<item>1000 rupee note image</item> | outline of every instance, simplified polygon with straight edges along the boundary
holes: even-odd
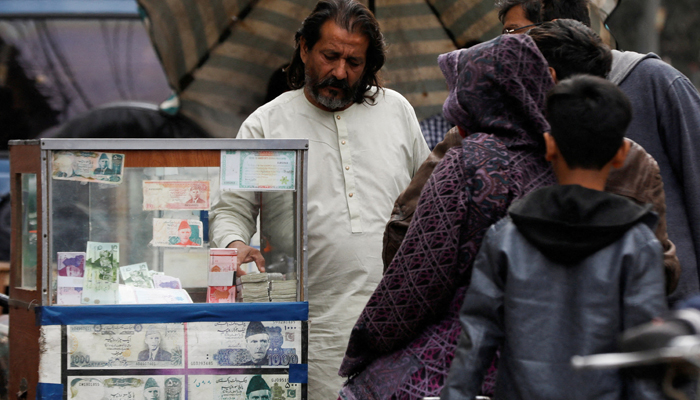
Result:
[[[84,284],[82,296],[82,304],[114,304],[118,303],[118,279],[119,257],[119,243],[87,242]]]
[[[228,368],[238,366],[278,367],[301,363],[302,335],[302,321],[259,322],[197,322],[188,324],[188,368]]]
[[[68,326],[68,369],[118,369],[131,368],[140,369],[163,368],[183,368],[184,330],[184,323],[169,323],[165,324],[130,324],[78,325]]]

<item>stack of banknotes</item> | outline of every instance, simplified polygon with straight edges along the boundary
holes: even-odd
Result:
[[[297,287],[297,280],[271,280],[270,283],[270,300],[273,302],[291,302],[296,301]]]
[[[268,273],[260,273],[258,274],[246,274],[237,279],[237,285],[239,301],[244,302],[269,302],[269,288]]]
[[[237,279],[238,301],[245,302],[268,302],[273,301],[277,302],[292,301],[296,301],[296,280],[285,281],[282,273],[259,273],[257,274],[251,274],[243,275]]]

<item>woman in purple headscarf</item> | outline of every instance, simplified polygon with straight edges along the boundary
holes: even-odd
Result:
[[[543,133],[550,128],[543,115],[546,94],[554,85],[545,59],[528,35],[504,35],[474,47],[441,55],[438,62],[446,78],[450,93],[443,107],[445,117],[459,128],[465,137],[461,147],[452,148],[437,167],[423,189],[413,220],[401,247],[353,329],[339,375],[351,377],[341,390],[340,398],[349,400],[396,399],[420,399],[425,396],[439,396],[452,361],[461,330],[458,315],[470,277],[473,262],[487,228],[506,215],[509,204],[537,188],[553,184],[556,180],[544,156]]]

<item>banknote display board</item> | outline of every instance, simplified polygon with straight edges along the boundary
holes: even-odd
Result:
[[[10,346],[13,350],[8,387],[14,394],[26,390],[26,398],[57,399],[260,399],[306,400],[308,329],[306,219],[308,140],[245,140],[223,139],[200,140],[50,139],[16,141],[10,144],[13,199],[23,199],[12,213],[23,216],[21,229],[12,226],[12,241],[21,244],[11,263],[10,297],[27,307],[11,309]],[[235,274],[223,284],[210,285],[213,277],[232,272],[219,262],[216,271],[209,266],[211,248],[219,247],[209,235],[209,215],[226,195],[250,198],[259,203],[260,241],[250,244],[268,252],[270,273],[284,278],[263,280],[264,304],[248,302],[252,296],[237,296]],[[230,288],[229,302],[210,301],[209,286]],[[267,222],[273,218],[281,224],[285,229]],[[249,264],[244,272],[257,273]]]
[[[86,399],[151,399],[182,400],[190,399],[247,400],[247,394],[259,390],[276,400],[301,400],[306,398],[304,384],[290,377],[290,369],[306,363],[307,325],[306,321],[234,321],[230,322],[194,322],[147,324],[109,324],[61,326],[61,346],[62,382],[65,398],[71,400]]]

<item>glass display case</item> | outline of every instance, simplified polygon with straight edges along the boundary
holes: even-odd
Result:
[[[308,308],[306,288],[306,212],[307,140],[178,139],[169,140],[91,139],[48,139],[10,142],[12,213],[10,300],[11,393],[25,392],[31,398],[81,399],[116,398],[191,399],[246,399],[251,391],[260,390],[275,399],[306,399],[307,330]],[[259,248],[266,260],[266,273],[258,273],[254,263],[243,267],[249,274],[236,276],[235,252],[214,248],[209,233],[209,215],[222,197],[240,199],[250,205],[259,238],[249,244]]]

